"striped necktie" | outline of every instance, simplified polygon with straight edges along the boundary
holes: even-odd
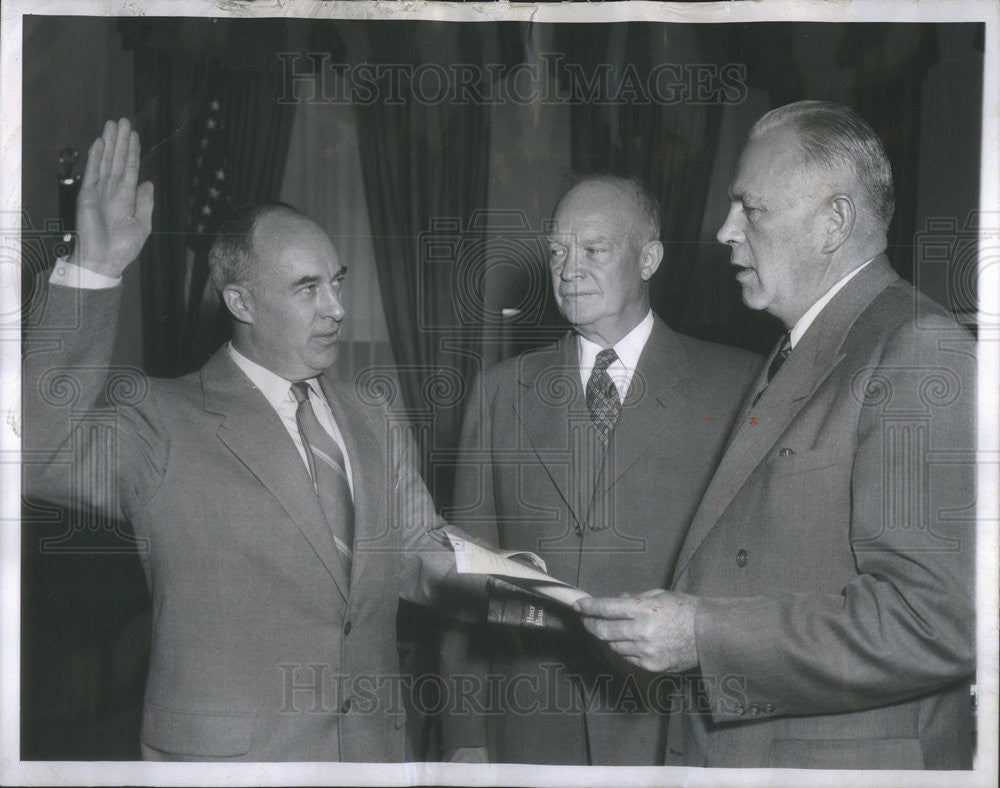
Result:
[[[608,374],[607,369],[618,357],[613,349],[605,349],[598,352],[586,389],[586,399],[591,416],[603,445],[607,446],[611,432],[621,411],[621,404],[616,386]]]
[[[297,403],[296,417],[312,480],[333,536],[339,554],[344,563],[349,578],[354,537],[354,507],[343,454],[335,440],[319,423],[309,399],[309,385],[304,381],[291,383],[291,391]]]

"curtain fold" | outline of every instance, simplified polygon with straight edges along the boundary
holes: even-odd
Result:
[[[574,102],[570,109],[572,166],[576,173],[609,173],[637,178],[660,202],[661,235],[665,254],[659,271],[650,282],[650,296],[653,309],[672,327],[698,334],[699,323],[684,324],[686,312],[708,190],[707,172],[716,148],[725,105],[719,101],[675,104],[662,101],[626,100],[613,103]],[[632,69],[641,79],[666,63],[674,65],[682,80],[689,79],[684,64],[712,64],[712,56],[724,50],[719,39],[727,35],[725,31],[696,33],[691,29],[672,29],[664,25],[624,23],[589,27],[565,33],[562,41],[570,62],[582,65],[585,73],[595,74],[610,64],[615,82],[627,82],[627,70]]]
[[[287,154],[295,105],[281,102],[284,78],[276,53],[285,48],[286,32],[284,20],[220,20],[210,28],[187,20],[151,23],[130,19],[122,24],[123,36],[135,55],[137,126],[144,145],[143,176],[153,181],[157,190],[153,233],[141,261],[146,370],[155,375],[174,376],[198,368],[228,335],[228,323],[208,281],[206,252],[214,229],[232,206],[278,198]]]
[[[477,352],[480,310],[465,285],[470,268],[482,262],[463,255],[464,243],[475,217],[487,209],[490,107],[486,102],[420,101],[405,69],[393,85],[380,81],[378,88],[382,97],[397,89],[402,100],[358,103],[356,113],[360,155],[379,282],[400,383],[402,404],[410,413],[425,455],[433,448],[453,449],[458,443],[463,400],[480,365]],[[369,30],[368,46],[375,61],[416,66],[475,51],[480,30],[469,26],[453,26],[425,43],[394,23]],[[439,504],[450,499],[450,472],[437,462],[433,491]],[[425,457],[421,463],[426,474],[429,466]]]

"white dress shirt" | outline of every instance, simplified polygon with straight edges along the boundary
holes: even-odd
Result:
[[[261,392],[279,416],[307,468],[308,460],[299,432],[296,416],[297,404],[291,391],[290,382],[246,357],[234,348],[231,343],[227,343],[227,350],[231,358]],[[48,281],[52,284],[83,289],[107,289],[120,285],[121,278],[109,277],[59,259]],[[315,378],[307,381],[310,391],[310,401],[318,421],[340,447],[344,457],[348,481],[353,497],[353,480],[350,460],[345,443],[328,404]]]
[[[872,258],[850,272],[835,284],[819,299],[808,309],[792,328],[790,334],[790,344],[792,349],[829,302],[849,281],[876,258]]]
[[[652,331],[654,321],[651,309],[643,319],[613,347],[618,358],[606,370],[618,390],[620,402],[624,402],[641,353]],[[598,354],[604,348],[578,334],[581,382],[585,391]]]
[[[300,435],[296,418],[297,403],[291,390],[291,382],[249,359],[238,351],[231,343],[227,343],[226,349],[233,360],[261,392],[279,416],[307,468],[308,460]],[[353,496],[353,481],[350,461],[344,440],[317,380],[313,378],[306,381],[309,387],[309,398],[318,422],[337,444],[344,457],[348,482]]]

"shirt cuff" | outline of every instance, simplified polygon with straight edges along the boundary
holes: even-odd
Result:
[[[72,263],[67,262],[63,257],[57,260],[49,279],[49,283],[57,285],[79,289],[108,289],[118,286],[122,281],[121,277],[110,277]]]

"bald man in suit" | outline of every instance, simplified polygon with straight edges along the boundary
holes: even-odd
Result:
[[[608,176],[581,179],[557,203],[549,245],[549,266],[555,300],[573,329],[557,342],[487,369],[474,393],[464,426],[453,522],[482,539],[508,550],[529,550],[543,557],[551,575],[599,596],[669,582],[691,518],[719,458],[734,414],[761,362],[756,354],[691,338],[672,331],[650,308],[649,282],[662,261],[658,205],[635,180]],[[564,631],[526,626],[499,627],[468,640],[467,647],[482,659],[451,668],[471,680],[488,673],[502,678],[480,705],[493,713],[483,714],[457,700],[444,724],[445,746],[488,755],[495,761],[595,765],[656,765],[665,757],[666,717],[656,689],[642,673],[595,644],[580,627],[575,615],[553,603],[542,606],[548,621],[561,620]]]
[[[395,621],[399,596],[435,603],[434,588],[453,579],[454,557],[414,463],[412,445],[393,438],[381,404],[323,374],[336,358],[339,327],[346,314],[340,295],[345,270],[323,229],[291,207],[273,203],[241,210],[222,227],[210,253],[212,278],[233,319],[233,338],[197,372],[174,380],[150,379],[135,370],[109,369],[123,271],[139,253],[151,228],[153,185],[138,182],[139,140],[127,121],[109,122],[90,150],[78,204],[79,243],[69,261],[60,261],[30,314],[41,316],[25,335],[25,489],[30,496],[97,507],[130,521],[147,548],[141,555],[152,596],[152,647],[140,735],[144,757],[155,760],[226,760],[403,761],[404,731]],[[113,419],[113,432],[98,437],[90,414]]]
[[[589,599],[578,603],[588,629],[635,666],[655,675],[673,674],[676,691],[666,763],[698,766],[878,769],[969,769],[973,745],[970,691],[975,655],[975,343],[953,317],[898,277],[885,258],[886,233],[894,208],[889,160],[872,128],[848,107],[806,100],[771,111],[752,128],[730,190],[730,212],[717,237],[729,247],[746,306],[776,315],[788,329],[745,402],[723,458],[702,500],[678,558],[672,592],[640,589],[632,599]]]

